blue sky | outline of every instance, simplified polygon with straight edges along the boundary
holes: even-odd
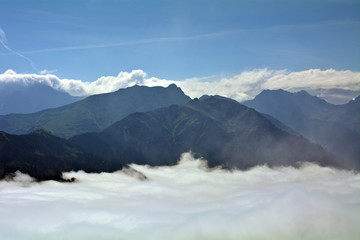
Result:
[[[16,54],[0,44],[0,72],[12,69],[19,73],[36,73],[45,69],[62,78],[80,79],[84,81],[93,81],[102,76],[116,75],[121,71],[130,71],[134,69],[141,69],[151,76],[175,80],[219,74],[230,75],[253,69],[266,68],[299,71],[313,68],[360,71],[360,1],[188,1],[38,1],[0,0],[0,25],[8,47],[22,55]]]

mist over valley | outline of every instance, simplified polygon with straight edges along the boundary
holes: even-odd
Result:
[[[266,166],[257,166],[246,171],[230,171],[219,168],[208,168],[205,159],[195,159],[190,152],[182,155],[178,164],[173,166],[153,167],[146,165],[130,165],[130,169],[109,173],[68,172],[64,174],[66,178],[77,178],[74,183],[61,183],[54,181],[36,182],[31,178],[18,172],[12,181],[0,181],[0,212],[7,217],[0,219],[1,228],[0,239],[165,239],[282,239],[357,239],[360,233],[358,227],[360,220],[358,213],[360,206],[359,196],[360,192],[360,174],[307,163],[298,168],[290,167],[270,168]]]
[[[0,0],[0,240],[165,240],[260,240],[265,239],[288,240],[360,240],[360,64],[360,2],[356,0],[309,1],[303,0],[180,1],[150,0],[115,1],[111,0],[52,1]]]

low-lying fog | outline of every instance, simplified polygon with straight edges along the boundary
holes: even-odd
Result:
[[[65,173],[67,177],[75,177],[79,180],[74,183],[62,183],[51,181],[40,183],[31,182],[31,178],[19,173],[13,181],[0,181],[0,239],[95,239],[198,239],[229,239],[360,239],[360,175],[349,171],[341,171],[309,164],[297,169],[290,167],[273,169],[263,166],[256,167],[247,171],[236,171],[230,172],[218,169],[207,169],[204,161],[194,159],[187,152],[177,166],[152,168],[147,166],[132,165],[133,170],[127,170],[114,173],[89,174],[82,172]],[[148,179],[144,181],[144,174]]]

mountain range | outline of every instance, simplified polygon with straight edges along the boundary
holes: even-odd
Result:
[[[52,109],[47,109],[42,111],[29,114],[11,114],[0,116],[0,130],[14,134],[25,134],[37,129],[45,129],[52,132],[54,135],[66,138],[79,134],[89,132],[100,131],[117,121],[131,113],[147,111],[173,104],[183,104],[191,99],[183,93],[181,89],[172,84],[166,88],[160,87],[153,87],[137,86],[121,89],[115,92],[90,96],[80,101],[60,107]]]
[[[253,108],[259,112],[270,115],[292,129],[296,132],[304,136],[310,140],[322,146],[329,152],[334,154],[343,159],[345,165],[349,167],[359,167],[360,163],[360,96],[346,104],[340,105],[333,105],[317,97],[309,95],[306,91],[301,91],[296,93],[292,93],[282,90],[265,90],[252,100],[242,103],[247,106]]]
[[[195,155],[206,158],[210,166],[221,166],[227,168],[246,169],[257,165],[266,164],[271,166],[292,165],[302,161],[315,162],[322,165],[342,166],[337,162],[318,145],[312,144],[302,137],[290,134],[278,128],[259,113],[238,103],[213,97],[201,101],[196,99],[184,105],[174,105],[144,113],[134,113],[114,124],[100,133],[88,133],[75,136],[68,140],[80,147],[84,151],[99,156],[103,156],[107,159],[124,164],[132,163],[156,165],[175,165],[183,152],[192,151]]]
[[[283,91],[264,91],[253,100],[241,104],[231,99],[219,96],[206,96],[192,100],[173,84],[166,88],[136,86],[106,94],[95,95],[65,106],[29,114],[11,114],[0,116],[0,179],[18,170],[28,174],[39,180],[53,179],[63,181],[62,171],[83,170],[89,172],[115,171],[130,163],[145,164],[155,166],[176,164],[182,153],[191,151],[196,157],[206,158],[210,167],[220,166],[229,169],[247,169],[257,165],[282,166],[297,166],[303,162],[313,162],[323,166],[360,170],[360,164],[355,145],[360,140],[358,136],[359,108],[359,98],[344,105],[335,106],[304,92],[294,93]],[[325,144],[317,142],[308,135],[312,131],[324,138],[328,136],[335,137],[338,133],[347,148],[338,153]],[[331,138],[332,144],[342,144]]]

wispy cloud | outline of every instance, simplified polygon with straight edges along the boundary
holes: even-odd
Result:
[[[270,26],[265,28],[257,29],[253,29],[256,30],[266,30],[270,31],[277,30],[292,30],[290,31],[305,29],[317,28],[330,27],[335,27],[356,26],[360,26],[360,21],[352,20],[342,20],[336,21],[333,20],[329,21],[324,21],[307,23],[293,24],[283,24],[274,26]]]
[[[96,44],[82,45],[71,46],[51,48],[42,49],[36,50],[25,51],[22,53],[31,54],[35,53],[54,52],[62,51],[81,50],[85,49],[106,48],[124,46],[144,44],[152,43],[169,42],[185,41],[194,40],[201,40],[207,38],[217,37],[225,35],[232,34],[239,32],[237,29],[233,31],[227,31],[212,33],[189,36],[166,37],[150,38],[128,41],[113,42]]]
[[[44,69],[40,71],[39,70],[39,74],[44,75],[46,75],[54,73],[58,70],[57,69],[47,70],[49,69]]]
[[[29,62],[32,68],[37,72],[38,72],[38,70],[35,65],[33,61],[27,57],[23,55],[23,54],[16,51],[11,48],[7,45],[7,42],[6,35],[2,28],[0,28],[0,42],[4,48],[13,53]]]
[[[220,37],[228,36],[236,34],[250,34],[253,32],[257,32],[266,31],[270,32],[275,31],[285,31],[289,30],[294,31],[294,29],[303,29],[325,27],[329,27],[351,25],[360,25],[360,22],[356,21],[324,21],[326,22],[321,22],[305,24],[286,24],[266,27],[260,28],[251,28],[235,29],[201,34],[186,36],[159,37],[155,38],[148,38],[125,41],[111,42],[107,42],[96,44],[86,44],[80,45],[49,48],[34,50],[24,51],[21,53],[28,54],[54,52],[67,51],[78,50],[115,47],[137,45],[142,44],[146,44],[166,42],[176,42],[196,40],[201,40]]]

